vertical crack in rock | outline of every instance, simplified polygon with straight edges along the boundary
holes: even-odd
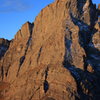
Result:
[[[47,80],[49,68],[48,66],[45,71],[45,75],[44,86],[44,93],[46,93],[47,92],[49,88],[49,84]]]
[[[11,65],[10,64],[6,70],[5,74],[6,78],[8,76],[8,72]]]
[[[35,94],[40,88],[39,86],[31,96],[29,99],[29,100],[33,100],[33,98]]]
[[[2,65],[1,70],[1,75],[3,81],[4,75],[4,70]]]
[[[68,63],[72,63],[73,62],[71,52],[72,39],[72,35],[71,37],[72,32],[70,30],[66,31],[70,34],[68,35],[66,35],[65,38],[65,47],[66,45],[65,52],[66,52],[65,55],[65,61],[63,62]],[[67,30],[67,29],[66,28],[66,30]]]
[[[39,51],[37,59],[37,64],[39,61],[39,60],[42,50],[42,45]]]

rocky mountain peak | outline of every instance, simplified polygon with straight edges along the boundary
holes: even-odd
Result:
[[[3,45],[1,44],[5,45],[9,45],[9,43],[10,41],[6,39],[2,38],[0,38],[0,45]]]
[[[27,38],[31,35],[32,31],[33,24],[29,23],[31,22],[27,22],[23,25],[22,26],[20,30],[19,30],[15,36],[15,40],[18,40]]]
[[[0,87],[4,87],[0,89],[0,100],[2,96],[4,100],[61,100],[99,100],[100,96],[100,58],[100,29],[98,15],[99,17],[99,11],[96,7],[92,2],[92,0],[56,0],[55,2],[49,5],[41,11],[35,20],[33,24],[26,22],[17,33],[14,38],[11,42],[9,47],[2,58],[0,60]]]
[[[65,7],[66,4],[67,10],[69,10],[69,13],[75,18],[82,21],[88,25],[92,25],[90,26],[94,25],[95,20],[94,17],[95,16],[96,16],[96,5],[92,3],[92,0],[59,0],[61,1],[57,0],[56,2],[65,2],[63,3]],[[93,15],[94,13],[94,16]]]

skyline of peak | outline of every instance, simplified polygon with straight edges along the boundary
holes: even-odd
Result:
[[[35,1],[29,0],[27,3],[27,0],[13,0],[15,1],[11,0],[1,0],[0,3],[1,4],[0,9],[0,23],[1,21],[0,26],[0,38],[5,38],[11,40],[13,37],[14,39],[14,36],[16,33],[24,23],[28,21],[33,23],[35,19],[35,18],[44,7],[53,2],[54,2],[54,0],[50,0],[46,1],[43,0],[39,1],[40,0]],[[96,0],[93,0],[93,3],[99,4],[100,3]]]

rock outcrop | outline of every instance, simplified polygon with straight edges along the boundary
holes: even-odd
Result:
[[[100,17],[98,17],[98,21],[96,23],[95,27],[97,31],[94,35],[93,38],[93,43],[96,49],[97,48],[99,51],[100,49]]]
[[[2,58],[5,54],[9,47],[10,43],[11,42],[5,39],[1,38],[0,41],[0,61]],[[3,67],[2,68],[2,63],[0,62],[0,79],[2,79],[2,73],[3,75],[2,71]]]
[[[99,87],[100,79],[100,49],[96,46],[99,42],[100,37],[99,30],[98,26],[99,20],[97,22],[97,18],[99,15],[98,10],[91,0],[56,0],[55,2],[49,5],[40,12],[33,23],[26,22],[22,27],[17,33],[14,38],[10,43],[9,47],[5,54],[0,61],[0,66],[1,70],[0,77],[1,82],[0,86],[3,86],[0,93],[1,97],[5,100],[99,100],[100,96],[100,85]]]
[[[0,39],[0,60],[2,58],[9,47],[10,43],[10,41],[4,39]]]
[[[27,22],[22,26],[21,30],[19,30],[15,36],[15,37],[11,42],[9,48],[4,56],[5,57],[1,59],[2,64],[0,65],[4,67],[3,68],[2,72],[3,70],[2,74],[3,72],[2,79],[5,80],[6,80],[6,77],[9,77],[8,79],[10,80],[10,79],[14,80],[15,79],[14,77],[17,77],[19,71],[21,66],[23,63],[25,59],[26,54],[29,46],[31,44],[31,40],[32,30],[33,24],[32,24],[28,22]],[[10,76],[10,73],[12,75]],[[12,77],[13,78],[9,78],[11,77]]]

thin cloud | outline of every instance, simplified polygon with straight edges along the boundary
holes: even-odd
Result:
[[[32,0],[0,0],[0,12],[13,12],[17,11],[17,12],[21,11],[25,11],[31,8],[32,8],[32,2],[31,4]]]

